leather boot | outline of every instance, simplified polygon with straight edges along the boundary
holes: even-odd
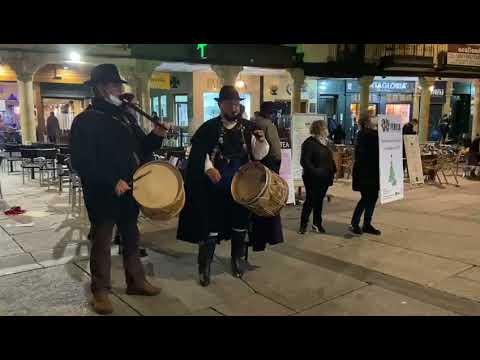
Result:
[[[124,264],[125,274],[127,286],[126,293],[129,295],[154,296],[159,294],[162,290],[150,284],[146,279],[144,271],[143,266],[139,258],[138,253],[133,255],[124,256],[123,260]]]
[[[109,295],[107,292],[101,291],[102,292],[97,292],[92,294],[93,296],[92,302],[93,308],[95,312],[102,315],[111,314],[113,311],[113,306],[110,300]]]
[[[210,283],[210,277],[211,265],[213,258],[216,246],[216,238],[211,237],[205,242],[199,243],[199,248],[198,259],[200,284],[204,287],[208,286]]]
[[[126,293],[129,295],[151,296],[155,296],[161,293],[161,289],[156,287],[151,284],[146,280],[145,280],[140,284],[127,287]]]
[[[244,275],[244,269],[241,262],[241,258],[245,256],[246,244],[245,242],[246,232],[242,232],[232,231],[231,248],[231,267],[233,276],[240,278]]]

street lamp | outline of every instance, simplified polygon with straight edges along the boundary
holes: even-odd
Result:
[[[74,51],[70,52],[70,60],[73,62],[79,62],[81,58],[80,54]]]

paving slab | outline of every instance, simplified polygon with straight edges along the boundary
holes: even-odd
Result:
[[[30,254],[22,252],[23,253],[18,253],[0,257],[0,276],[18,273],[41,268],[41,267]]]
[[[476,281],[461,277],[453,276],[432,285],[433,288],[441,290],[460,297],[480,302],[480,283]]]
[[[190,316],[224,316],[211,308],[208,308],[206,309],[201,310],[191,313]]]
[[[145,315],[188,315],[194,312],[234,299],[239,299],[253,294],[252,290],[243,282],[224,272],[223,266],[216,262],[212,265],[212,280],[210,286],[205,288],[200,286],[198,282],[198,269],[196,263],[179,262],[175,258],[149,251],[149,256],[147,261],[144,265],[146,273],[152,284],[159,286],[162,290],[161,294],[155,297],[130,296],[125,294],[124,273],[121,260],[118,256],[112,257],[112,286],[115,293],[139,312]],[[88,261],[79,261],[79,266],[89,271]]]
[[[467,269],[471,267],[470,265],[451,260],[444,259],[433,256],[380,243],[367,240],[359,237],[359,241],[340,248],[325,251],[324,254],[346,262],[358,265],[407,280],[425,285],[442,280]]]
[[[456,275],[458,277],[465,278],[470,280],[475,281],[480,283],[480,267],[476,266],[469,269]]]
[[[421,214],[405,211],[400,211],[389,209],[378,205],[375,211],[373,222],[379,225],[384,224],[388,224],[400,229],[415,231],[425,231],[435,233],[440,236],[446,234],[467,236],[471,236],[480,233],[480,223],[473,222],[466,219],[448,218],[444,216],[421,213]],[[349,221],[352,215],[352,211],[339,213],[336,215]]]
[[[89,289],[89,278],[83,271],[73,264],[36,270],[18,274],[0,277],[0,315],[31,315],[52,316],[64,315],[75,316],[96,315],[89,304],[91,296]],[[112,301],[115,311],[114,315],[137,315],[134,311],[113,296]]]
[[[27,251],[30,252],[52,249],[59,247],[61,248],[70,245],[76,245],[89,240],[87,238],[89,229],[85,227],[71,225],[73,226],[60,226],[50,230],[14,235],[15,241]]]
[[[34,251],[30,253],[37,263],[44,267],[48,267],[61,265],[73,262],[78,261],[84,260],[89,258],[89,249],[90,243],[86,241],[85,242],[67,246],[63,247],[57,247],[50,250],[46,250]],[[117,246],[112,247],[112,254],[117,254],[118,250]]]
[[[323,268],[267,250],[263,252],[253,253],[248,257],[252,268],[244,274],[243,280],[258,293],[285,307],[298,311],[365,285],[365,283],[339,273],[333,272]],[[229,244],[223,244],[217,253],[220,261],[229,267]]]
[[[0,257],[15,254],[22,253],[23,251],[8,233],[0,229]]]
[[[443,309],[408,297],[373,285],[369,285],[351,292],[343,296],[329,301],[297,314],[299,316],[453,316],[457,314]]]
[[[212,307],[222,314],[229,316],[284,316],[293,314],[294,311],[272,301],[259,294],[252,294],[252,295],[224,303],[215,305]]]
[[[446,233],[441,235],[437,233],[433,233],[428,231],[415,230],[415,231],[398,230],[389,232],[383,236],[370,238],[375,241],[424,253],[474,265],[480,265],[480,249],[478,236],[468,236],[456,234],[450,234]]]

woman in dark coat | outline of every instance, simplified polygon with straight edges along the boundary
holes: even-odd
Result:
[[[319,120],[312,123],[310,131],[312,135],[302,144],[301,159],[301,165],[303,168],[303,180],[306,191],[306,200],[303,206],[299,234],[305,234],[308,224],[310,215],[313,208],[313,220],[312,231],[318,233],[325,233],[322,223],[322,216],[323,202],[326,194],[329,187],[333,185],[333,179],[336,172],[335,162],[333,158],[332,151],[327,147],[328,137],[328,129],[325,121]]]
[[[378,132],[374,123],[367,117],[360,119],[360,125],[361,129],[358,134],[355,149],[355,160],[352,175],[352,190],[361,192],[361,197],[354,211],[351,223],[351,231],[355,234],[360,235],[364,232],[380,236],[381,232],[373,227],[371,223],[379,192],[380,186],[379,163],[379,147]],[[359,225],[362,214],[364,214],[364,220],[362,229]]]

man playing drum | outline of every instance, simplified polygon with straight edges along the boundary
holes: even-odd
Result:
[[[140,165],[153,159],[153,151],[161,146],[167,130],[159,125],[147,136],[138,125],[132,113],[126,110],[119,98],[123,91],[125,81],[121,79],[116,66],[111,64],[103,64],[94,68],[91,73],[91,79],[85,83],[92,86],[95,96],[91,105],[74,119],[71,130],[71,158],[73,167],[81,177],[84,198],[89,218],[94,228],[90,258],[91,282],[94,311],[104,315],[114,311],[109,296],[111,285],[111,266],[110,249],[114,225],[117,225],[122,238],[123,256],[127,287],[127,294],[151,296],[159,294],[160,290],[147,282],[139,256],[138,242],[139,234],[137,223],[139,209],[131,193],[130,185],[134,172]]]
[[[216,243],[225,240],[231,239],[231,264],[232,274],[236,277],[242,277],[244,271],[241,259],[245,254],[246,245],[245,241],[249,218],[249,210],[236,203],[233,199],[231,192],[231,182],[238,169],[250,160],[261,160],[269,153],[269,145],[262,130],[256,130],[253,123],[240,117],[240,104],[242,100],[233,86],[225,86],[221,89],[218,101],[221,115],[206,122],[200,127],[191,139],[191,149],[188,166],[185,175],[185,184],[186,196],[185,206],[180,214],[177,238],[184,241],[199,244],[198,262],[201,286],[207,286],[210,282],[210,266],[213,259]]]

